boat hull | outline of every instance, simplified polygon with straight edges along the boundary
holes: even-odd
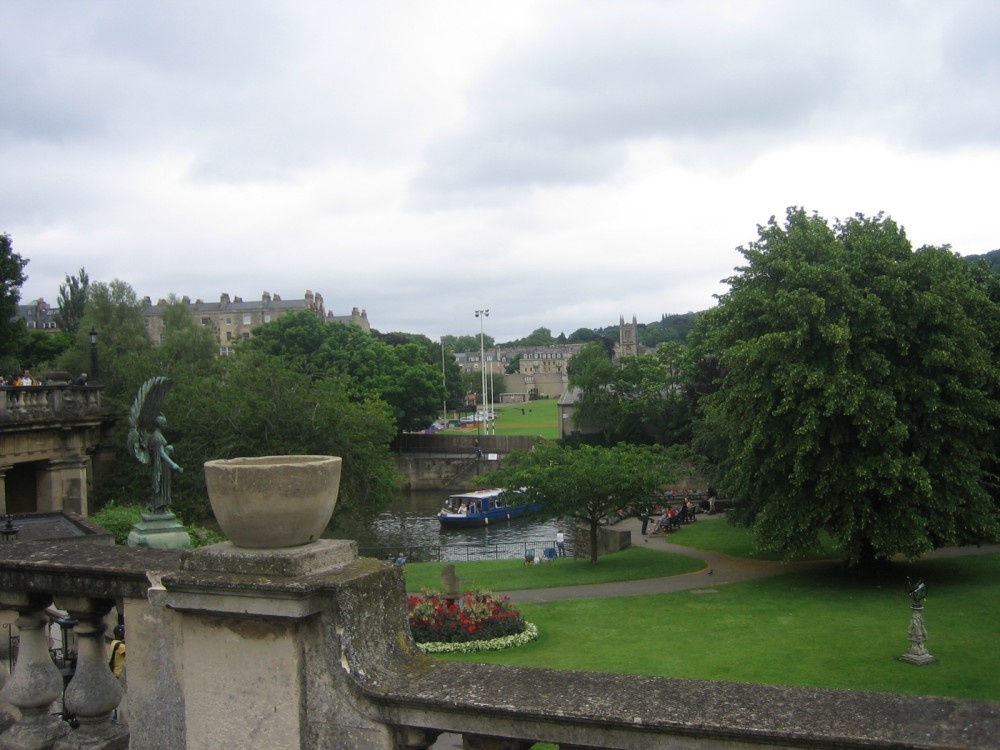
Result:
[[[471,513],[439,513],[438,517],[442,528],[464,528],[482,526],[515,519],[533,513],[539,512],[543,506],[539,504],[526,504],[510,507],[490,509],[481,512]]]

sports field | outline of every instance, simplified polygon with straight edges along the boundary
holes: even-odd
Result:
[[[557,399],[547,399],[524,403],[499,405],[495,406],[496,419],[494,424],[497,435],[529,435],[555,439],[559,437]],[[477,425],[473,423],[462,427],[445,430],[443,434],[477,434]]]

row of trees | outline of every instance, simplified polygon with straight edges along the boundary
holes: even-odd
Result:
[[[354,326],[326,323],[306,312],[290,314],[260,328],[229,357],[219,357],[215,332],[197,323],[183,302],[172,294],[164,308],[164,340],[154,347],[147,337],[143,303],[125,281],[91,282],[84,269],[59,288],[59,334],[28,330],[14,317],[28,261],[15,254],[9,235],[0,235],[0,320],[11,373],[29,366],[39,374],[57,369],[77,373],[90,370],[89,330],[99,331],[100,378],[106,404],[124,416],[141,384],[154,375],[169,376],[175,384],[165,408],[167,436],[175,446],[174,459],[188,470],[174,478],[174,509],[191,523],[208,513],[207,496],[200,467],[207,460],[245,455],[320,453],[343,456],[344,466],[339,507],[348,512],[370,513],[388,503],[397,480],[388,446],[400,431],[424,428],[437,417],[443,401],[461,399],[465,391],[457,363],[426,337],[407,334],[366,334]],[[148,472],[125,449],[126,420],[122,419],[114,443],[119,453],[116,469],[95,491],[94,504],[147,502]],[[49,342],[44,351],[35,341]]]

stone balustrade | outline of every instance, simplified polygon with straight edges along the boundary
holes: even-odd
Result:
[[[49,422],[90,416],[102,413],[102,388],[98,386],[76,386],[65,384],[58,385],[18,387],[0,387],[0,424],[36,421]]]
[[[0,748],[310,748],[428,749],[442,732],[462,734],[467,748],[529,748],[535,740],[556,743],[562,748],[727,748],[921,748],[925,750],[997,748],[1000,737],[1000,703],[992,702],[468,664],[422,656],[408,635],[403,574],[397,567],[356,556],[354,542],[322,540],[296,549],[246,550],[227,544],[185,552],[44,542],[0,544],[0,607],[16,612],[21,642],[17,661],[3,693],[21,714],[0,736]],[[79,662],[65,693],[66,708],[81,718],[77,730],[50,715],[50,705],[62,690],[61,676],[49,659],[44,609],[52,602],[78,618]],[[127,629],[128,723],[111,724],[110,713],[120,698],[107,666],[103,621],[112,604],[124,612]]]

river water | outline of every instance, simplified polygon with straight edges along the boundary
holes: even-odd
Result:
[[[514,557],[522,556],[525,545],[536,548],[553,547],[557,530],[562,529],[569,541],[572,537],[570,525],[563,519],[540,516],[530,516],[509,521],[494,522],[484,527],[442,530],[437,515],[449,493],[445,491],[408,491],[396,494],[389,508],[361,523],[349,523],[348,519],[340,520],[344,527],[328,533],[335,538],[355,539],[363,555],[382,558],[394,557],[401,551],[410,559],[428,559],[432,557],[448,560],[468,559],[479,548],[490,548],[493,552],[487,556]]]

